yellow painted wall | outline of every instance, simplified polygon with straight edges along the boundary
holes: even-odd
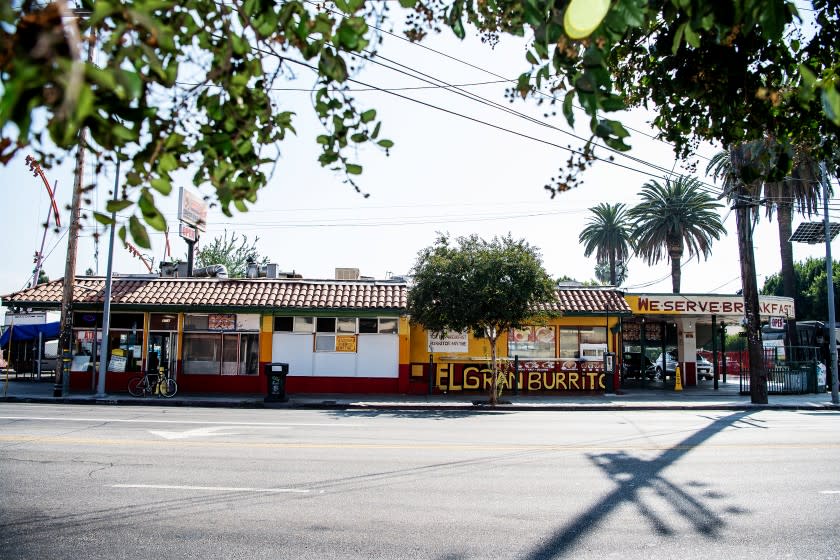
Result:
[[[259,338],[259,358],[260,362],[272,362],[272,357],[273,323],[273,316],[263,316],[261,319],[261,326]]]
[[[487,339],[477,339],[470,333],[468,337],[468,353],[435,353],[434,362],[465,361],[490,358],[490,347]],[[549,320],[545,323],[546,326],[575,327],[589,327],[594,326],[611,328],[620,322],[620,318],[616,316],[609,316],[609,322],[605,316],[595,317],[576,316],[572,317],[562,317]],[[428,336],[426,330],[419,326],[411,323],[410,328],[409,354],[408,352],[409,363],[428,363],[430,354],[428,350]],[[507,333],[502,333],[499,337],[497,344],[497,357],[508,357],[508,340]],[[608,346],[610,351],[616,352],[613,343],[613,337],[608,329]],[[408,363],[403,361],[404,357],[401,345],[400,363]]]

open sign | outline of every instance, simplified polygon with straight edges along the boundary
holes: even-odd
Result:
[[[783,317],[775,316],[771,316],[769,320],[769,324],[770,328],[775,329],[781,330],[785,328],[785,322]]]

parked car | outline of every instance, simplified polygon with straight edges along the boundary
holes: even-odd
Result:
[[[641,379],[642,365],[643,361],[646,375],[649,379],[653,379],[655,375],[655,368],[653,362],[646,356],[643,357],[640,352],[624,352],[621,368],[621,379],[624,380],[630,378]]]
[[[714,374],[713,369],[713,364],[699,353],[697,353],[696,360],[696,371],[698,380],[705,379],[709,380],[713,379]]]
[[[662,353],[657,359],[655,365],[657,378],[663,379],[666,377],[673,377],[677,364],[677,352],[675,348],[666,352],[667,358],[665,372],[665,376],[662,375]],[[713,364],[699,353],[696,353],[696,372],[698,380],[706,379],[709,380],[713,379]]]
[[[667,358],[663,367],[663,355],[660,353],[655,363],[655,369],[656,377],[660,379],[664,379],[668,377],[673,377],[677,366],[677,352],[675,348],[666,353]]]

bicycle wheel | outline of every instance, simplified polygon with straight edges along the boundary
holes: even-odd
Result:
[[[130,379],[127,387],[130,394],[135,397],[140,397],[144,396],[145,392],[144,377],[135,377]]]
[[[169,398],[173,397],[177,392],[177,384],[175,380],[170,378],[168,378],[161,382],[159,386],[160,390],[160,394],[164,397]]]

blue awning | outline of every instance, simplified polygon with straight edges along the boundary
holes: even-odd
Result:
[[[0,337],[0,347],[8,346],[10,335],[15,342],[34,340],[38,339],[39,333],[43,334],[44,341],[58,339],[60,330],[60,322],[56,321],[51,323],[31,325],[15,325],[13,329],[9,326]]]

